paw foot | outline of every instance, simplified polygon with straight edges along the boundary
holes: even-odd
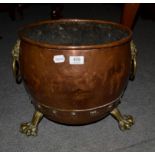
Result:
[[[35,126],[30,122],[26,123],[21,124],[20,128],[20,132],[27,135],[28,136],[36,136],[37,134],[37,127]]]
[[[119,121],[119,126],[122,131],[130,129],[133,124],[134,124],[134,120],[132,116],[128,115],[124,115],[122,120]]]

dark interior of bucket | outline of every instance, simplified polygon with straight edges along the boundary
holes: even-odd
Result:
[[[26,28],[22,30],[22,35],[35,41],[38,41],[42,43],[46,43],[54,45],[68,45],[72,46],[89,45],[96,45],[110,43],[116,41],[117,41],[126,37],[129,35],[129,31],[120,28],[111,24],[104,23],[104,24],[97,23],[91,22],[66,22],[62,23],[48,23],[35,26],[30,28]]]

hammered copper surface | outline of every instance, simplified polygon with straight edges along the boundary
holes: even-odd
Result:
[[[20,56],[19,58],[21,75],[26,89],[32,98],[32,101],[36,109],[43,113],[47,118],[61,123],[72,124],[83,124],[93,122],[99,120],[111,111],[118,103],[127,85],[130,73],[131,53],[130,47],[131,33],[129,30],[120,25],[113,24],[122,29],[126,29],[129,33],[128,37],[124,38],[121,40],[113,42],[109,44],[89,46],[57,46],[46,44],[41,44],[38,42],[33,41],[20,35],[21,42],[20,49]],[[69,56],[84,56],[84,64],[80,65],[73,65],[69,64]],[[64,63],[54,63],[53,58],[56,55],[64,55],[65,59]],[[100,23],[107,23],[100,21],[93,21]],[[79,22],[85,20],[74,20]],[[58,21],[49,21],[53,23]],[[66,22],[70,22],[70,20],[66,20]]]

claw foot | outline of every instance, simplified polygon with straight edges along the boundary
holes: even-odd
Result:
[[[130,129],[133,124],[134,126],[134,120],[132,116],[128,115],[124,115],[122,120],[119,121],[119,127],[122,131]]]
[[[28,136],[36,136],[37,134],[37,127],[30,122],[26,123],[21,124],[20,128],[20,132],[27,135]]]
[[[39,123],[43,117],[43,114],[41,112],[37,111],[35,111],[31,121],[32,122],[22,123],[20,127],[20,132],[27,135],[28,136],[36,136],[38,131],[38,127]]]
[[[118,124],[121,131],[122,129],[122,131],[130,129],[133,124],[134,124],[134,120],[132,116],[128,115],[122,115],[118,108],[116,108],[111,111],[111,115],[118,121]]]

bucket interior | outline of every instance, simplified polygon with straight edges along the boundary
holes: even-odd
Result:
[[[110,43],[120,40],[128,36],[129,35],[129,31],[113,24],[107,23],[86,22],[53,22],[51,23],[45,23],[25,28],[21,30],[23,36],[37,42],[50,44],[53,45],[64,45],[73,46],[92,45],[99,45],[103,44]]]

